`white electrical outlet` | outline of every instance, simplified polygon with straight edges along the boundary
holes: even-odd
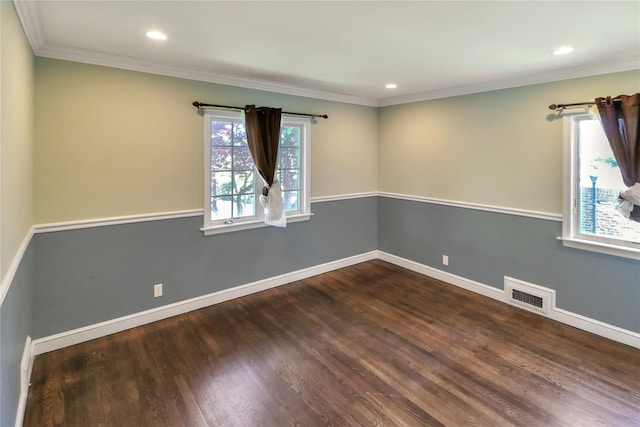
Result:
[[[163,295],[163,284],[161,283],[154,285],[154,297],[159,297]]]
[[[443,265],[448,266],[449,264],[449,257],[447,255],[443,255],[442,258],[442,263]]]

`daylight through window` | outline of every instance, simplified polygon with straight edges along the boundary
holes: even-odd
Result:
[[[619,193],[626,188],[622,180],[621,173],[600,123],[589,115],[583,113],[565,113],[565,199],[563,241],[571,243],[587,243],[586,249],[595,250],[599,247],[605,249],[599,251],[635,258],[640,256],[640,224],[625,217],[616,209]]]
[[[258,196],[264,185],[263,180],[257,172],[249,151],[244,123],[240,112],[213,110],[205,112],[205,217],[204,232],[221,232],[261,226],[264,215]],[[285,116],[283,114],[276,176],[281,185],[285,210],[288,220],[307,219],[310,214],[308,194],[308,155],[310,119]]]

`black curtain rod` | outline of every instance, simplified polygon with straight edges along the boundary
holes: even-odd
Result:
[[[589,106],[593,105],[597,102],[594,100],[595,101],[587,102],[574,103],[566,104],[550,104],[548,108],[552,110],[555,110],[567,108],[573,108],[583,106]],[[621,99],[617,98],[612,101],[619,102],[620,100]]]
[[[199,109],[205,107],[216,107],[221,108],[234,109],[244,111],[245,107],[232,106],[222,105],[210,104],[202,103],[195,101],[191,104],[195,107]],[[282,114],[292,115],[303,116],[315,118],[317,117],[321,118],[328,119],[328,115],[324,114],[309,114],[305,113],[285,112],[283,110]]]

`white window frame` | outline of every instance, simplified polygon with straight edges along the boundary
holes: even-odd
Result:
[[[254,186],[255,215],[242,218],[228,219],[212,219],[211,214],[211,124],[212,120],[227,121],[235,121],[244,122],[244,114],[240,111],[236,111],[217,109],[207,109],[204,114],[204,223],[201,229],[205,235],[210,235],[250,229],[268,226],[264,222],[264,211],[258,200],[263,186],[263,181],[254,166],[254,174],[256,182]],[[312,215],[310,207],[310,158],[311,136],[311,118],[282,114],[282,126],[296,126],[301,128],[300,167],[299,210],[286,212],[287,223],[309,220]]]
[[[579,232],[579,225],[578,198],[579,192],[579,152],[578,147],[579,141],[578,124],[580,120],[591,119],[588,113],[583,110],[563,112],[563,228],[563,234],[559,239],[568,247],[634,259],[640,259],[640,245],[633,242],[625,242],[621,240],[589,235]]]

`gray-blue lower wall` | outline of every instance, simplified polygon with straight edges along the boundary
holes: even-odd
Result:
[[[34,254],[33,245],[29,245],[23,256],[7,294],[0,308],[0,426],[14,426],[21,390],[21,361],[27,336],[32,334],[32,328],[33,308],[32,299],[34,260]]]
[[[640,332],[640,262],[568,248],[555,238],[561,234],[561,222],[383,197],[360,198],[312,204],[313,215],[310,221],[289,224],[286,230],[270,227],[203,237],[200,217],[194,217],[38,234],[32,239],[36,249],[33,308],[33,337],[39,338],[108,320],[377,249],[501,289],[505,275],[555,289],[557,307],[635,332]],[[164,283],[164,297],[153,299],[152,288],[155,283]],[[441,265],[442,254],[449,255],[450,266]]]
[[[561,222],[385,197],[378,199],[378,249],[382,251],[494,287],[502,289],[505,275],[556,290],[556,307],[635,332],[640,332],[640,261],[626,259],[564,247],[556,238],[562,234]],[[449,255],[449,266],[442,266],[442,255]]]
[[[34,339],[74,329],[263,279],[375,250],[377,246],[377,197],[367,197],[312,204],[313,217],[308,221],[289,224],[286,229],[270,227],[206,236],[200,230],[203,217],[195,217],[145,222],[40,234],[34,236],[36,255],[34,304]],[[153,286],[163,282],[164,296],[153,299]]]

